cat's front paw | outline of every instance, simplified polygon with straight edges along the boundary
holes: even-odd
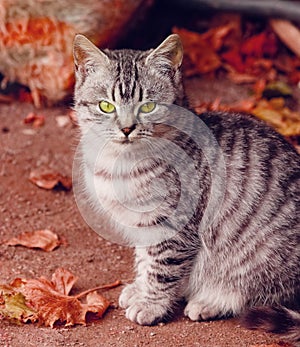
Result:
[[[144,300],[140,300],[135,302],[126,309],[126,318],[132,321],[141,325],[154,325],[162,321],[167,315],[167,311],[163,304],[156,302],[151,302]]]
[[[129,284],[123,289],[119,298],[119,306],[126,309],[127,308],[136,300],[137,290],[135,283],[131,283],[133,284]]]
[[[191,300],[187,305],[185,308],[184,313],[187,316],[192,320],[194,321],[207,320],[213,319],[219,316],[220,316],[220,312],[218,308],[212,306],[202,301],[195,300]]]
[[[164,319],[167,314],[167,310],[168,306],[167,303],[153,300],[146,299],[141,292],[139,292],[137,287],[135,283],[126,286],[123,290],[120,296],[119,301],[119,306],[126,309],[126,318],[132,321],[141,325],[152,325],[156,324]]]

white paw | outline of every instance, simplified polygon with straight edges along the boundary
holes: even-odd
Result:
[[[119,306],[126,309],[127,308],[135,301],[135,298],[137,294],[137,289],[135,283],[131,283],[133,284],[125,285],[127,286],[123,289],[119,298]]]
[[[142,300],[136,302],[129,306],[126,310],[126,318],[141,325],[153,325],[163,320],[167,313],[166,308],[162,305],[158,303],[144,301]]]
[[[203,320],[207,320],[215,318],[221,315],[221,312],[217,309],[208,304],[203,303],[205,302],[195,300],[191,300],[187,305],[185,308],[184,313],[187,316],[192,320],[195,321]]]
[[[119,298],[119,306],[126,309],[126,318],[141,325],[153,325],[161,321],[165,317],[167,313],[168,305],[164,301],[160,302],[153,300],[147,300],[143,295],[143,293],[139,292],[135,283],[126,286],[123,290]]]

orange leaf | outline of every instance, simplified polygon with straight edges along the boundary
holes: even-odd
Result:
[[[258,57],[261,57],[263,53],[263,45],[265,42],[265,34],[264,32],[260,33],[260,34],[252,36],[245,40],[241,47],[241,53],[245,55],[250,55]]]
[[[110,305],[110,303],[106,298],[94,291],[88,294],[87,295],[86,300],[87,302],[86,307],[86,311],[94,313],[98,316],[97,317],[101,318]]]
[[[85,324],[85,319],[86,311],[83,307],[81,302],[75,297],[65,295],[58,292],[55,288],[54,284],[45,278],[41,277],[40,279],[33,279],[27,281],[22,289],[22,292],[28,301],[30,301],[35,310],[38,312],[39,323],[48,326],[53,327],[56,322],[66,323],[66,325]]]
[[[172,32],[179,34],[182,40],[183,46],[185,50],[187,56],[190,62],[194,68],[194,73],[206,73],[217,70],[221,65],[221,61],[216,53],[212,43],[210,43],[201,34],[183,29],[174,28]]]
[[[62,268],[59,268],[53,273],[51,281],[52,282],[55,289],[56,290],[60,293],[66,295],[68,295],[78,278],[75,276],[70,272],[69,271]]]
[[[21,245],[30,248],[39,248],[44,250],[48,252],[52,251],[61,244],[60,240],[56,234],[50,230],[44,229],[46,230],[40,230],[29,232],[24,232],[4,243],[11,246]]]
[[[30,181],[39,187],[48,190],[50,190],[60,186],[67,190],[70,190],[72,186],[72,181],[70,177],[66,176],[63,175],[57,172],[49,171],[47,171],[43,169],[44,170],[34,170],[30,173],[29,178]]]
[[[225,37],[232,31],[233,27],[232,23],[228,23],[228,24],[216,27],[209,30],[204,33],[199,35],[201,39],[206,41],[214,50],[215,51],[217,51],[223,47]]]
[[[224,60],[239,72],[244,72],[245,68],[243,60],[241,55],[239,51],[235,48],[226,52],[221,55],[223,59]]]
[[[78,324],[86,325],[86,312],[95,313],[98,318],[103,316],[104,313],[110,305],[109,301],[95,291],[98,289],[108,289],[119,285],[121,281],[88,290],[75,296],[67,296],[77,279],[72,273],[62,268],[58,268],[52,276],[51,281],[43,277],[38,279],[24,280],[16,280],[16,286],[20,291],[31,304],[34,310],[37,311],[39,323],[52,327],[57,323],[65,324],[67,326]],[[86,295],[86,303],[83,303],[79,300]]]
[[[31,124],[35,127],[40,127],[44,125],[45,121],[45,117],[42,115],[37,114],[32,112],[30,112],[23,120],[24,124]]]

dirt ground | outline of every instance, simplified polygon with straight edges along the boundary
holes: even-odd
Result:
[[[65,107],[39,110],[46,118],[45,126],[38,128],[23,124],[22,120],[30,111],[34,111],[33,105],[17,103],[0,105],[0,242],[22,232],[40,229],[51,229],[67,241],[67,245],[62,245],[52,252],[0,245],[0,283],[7,283],[17,277],[31,278],[43,276],[50,277],[57,267],[64,267],[77,275],[79,279],[74,288],[74,293],[119,279],[126,283],[134,279],[132,250],[108,242],[102,239],[86,225],[78,211],[72,191],[51,190],[47,191],[39,188],[29,182],[28,177],[32,169],[47,167],[67,175],[72,175],[72,163],[78,137],[78,130],[72,123],[62,128],[57,126],[56,117],[68,113]],[[11,347],[41,346],[45,347],[68,346],[131,346],[178,346],[221,347],[230,346],[247,347],[258,344],[278,342],[278,337],[246,330],[240,326],[237,319],[195,323],[182,316],[181,310],[169,323],[152,327],[141,327],[127,320],[122,309],[117,304],[122,286],[106,292],[106,297],[113,303],[103,319],[84,326],[52,328],[39,327],[35,324],[13,325],[5,321],[0,321],[0,346]],[[187,82],[187,90],[195,99],[198,92],[208,100],[218,94],[223,93],[224,99],[233,100],[244,93],[246,96],[246,90],[220,83],[194,79]]]

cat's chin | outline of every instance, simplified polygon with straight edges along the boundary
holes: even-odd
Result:
[[[112,140],[113,143],[118,145],[122,145],[131,144],[133,143],[133,141],[128,139],[128,138],[124,139],[120,139]]]
[[[113,143],[118,144],[124,145],[129,144],[133,144],[139,142],[139,138],[135,138],[131,139],[127,138],[122,138],[120,139],[116,139],[112,140]]]

